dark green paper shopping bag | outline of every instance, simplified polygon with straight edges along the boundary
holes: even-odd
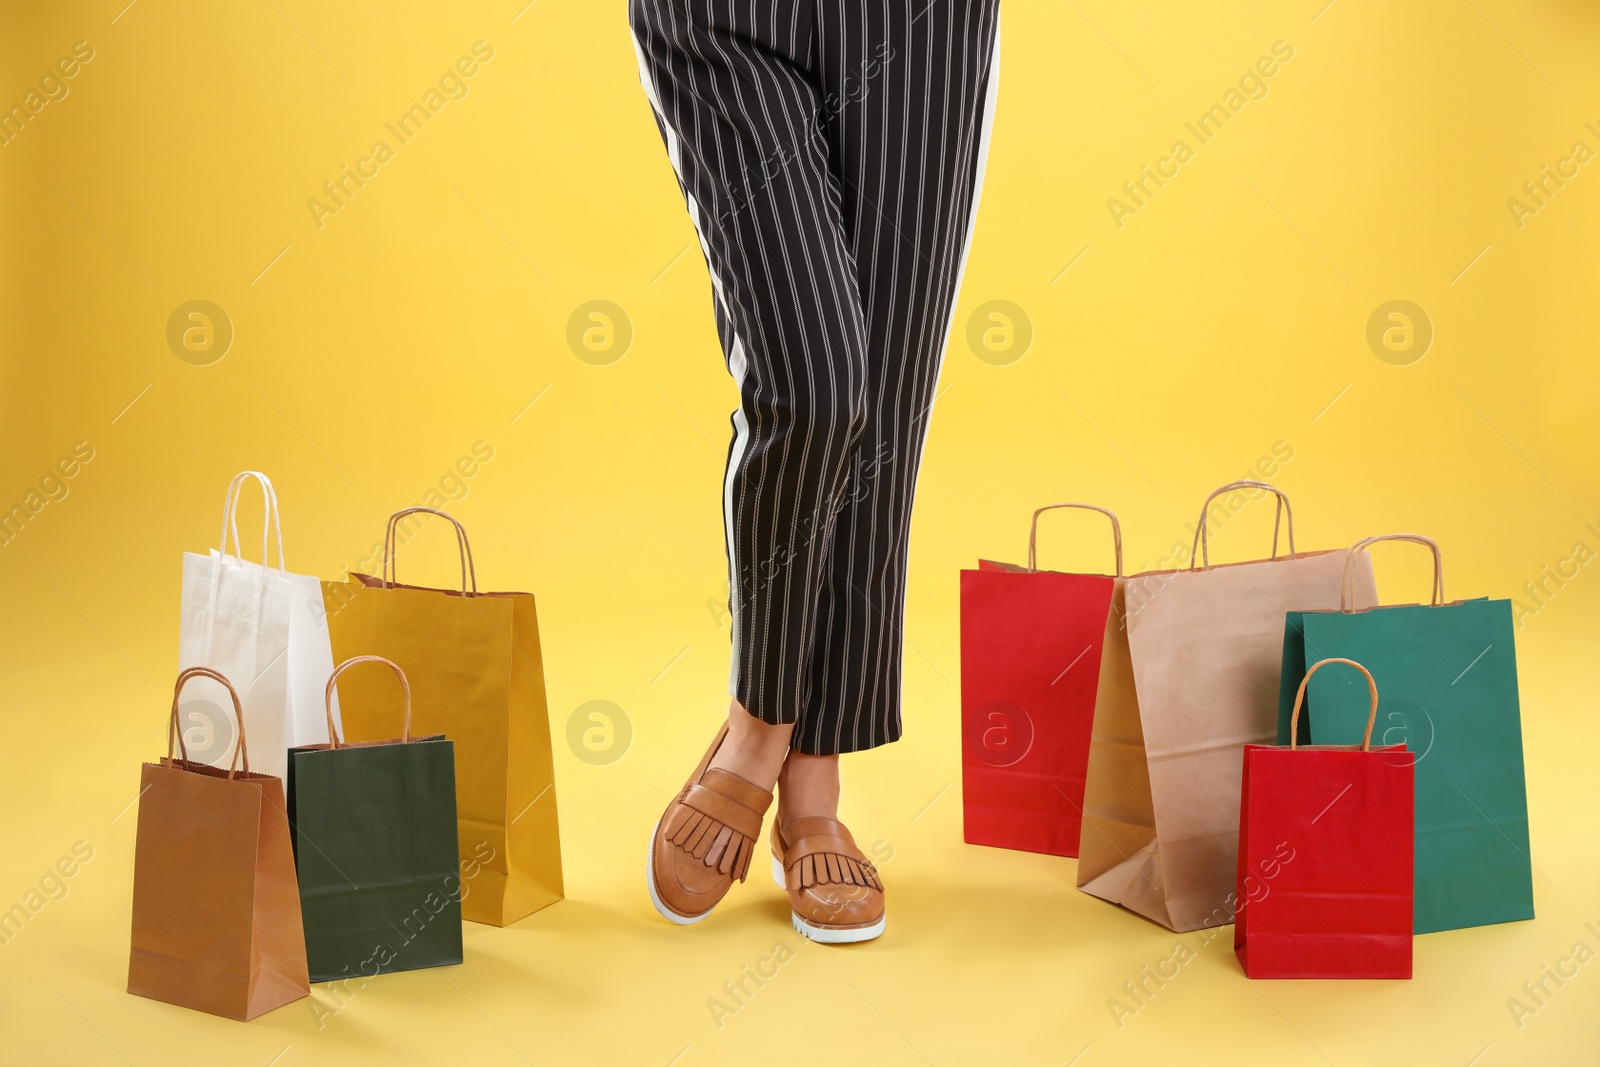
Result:
[[[1385,695],[1380,743],[1408,745],[1415,756],[1415,838],[1414,933],[1422,933],[1528,919],[1534,916],[1528,821],[1512,611],[1507,600],[1444,601],[1440,550],[1432,540],[1411,533],[1369,538],[1352,547],[1352,559],[1370,544],[1386,540],[1411,541],[1432,549],[1436,575],[1430,604],[1394,605],[1359,611],[1287,612],[1278,732],[1279,744],[1288,743],[1294,696],[1309,662],[1337,656],[1365,663]],[[1367,711],[1365,689],[1349,671],[1322,671],[1311,683],[1296,737],[1300,744],[1342,744],[1361,737]]]
[[[459,963],[463,960],[453,743],[440,735],[411,739],[411,693],[404,673],[393,662],[374,656],[358,656],[340,663],[326,683],[330,744],[289,749],[287,788],[289,818],[295,853],[310,980],[317,982]],[[331,700],[340,674],[364,661],[391,667],[400,682],[406,704],[400,740],[341,743],[331,714]]]

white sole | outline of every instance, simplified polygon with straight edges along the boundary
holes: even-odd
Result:
[[[791,910],[791,924],[796,931],[809,940],[825,944],[849,944],[875,939],[883,934],[886,926],[886,914],[871,926],[844,928],[812,925]],[[781,888],[787,889],[784,867],[773,855],[771,869],[774,882]]]
[[[660,915],[676,925],[685,926],[697,923],[708,917],[715,908],[714,907],[697,916],[687,917],[675,913],[662,902],[656,890],[653,867],[653,854],[654,834],[647,850],[647,859],[646,880],[651,902]]]
[[[798,915],[791,912],[791,921],[794,929],[804,937],[817,943],[832,944],[844,944],[861,942],[877,938],[884,932],[886,924],[886,916],[882,917],[874,924],[868,927],[845,928],[821,927],[810,925]]]

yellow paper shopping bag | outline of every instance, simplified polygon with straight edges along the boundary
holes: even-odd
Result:
[[[378,655],[399,665],[411,683],[415,699],[414,730],[420,734],[443,733],[455,743],[458,832],[462,882],[462,918],[503,927],[563,897],[552,752],[535,599],[529,592],[478,592],[470,546],[462,524],[440,510],[416,506],[395,513],[388,522],[382,578],[352,572],[348,583],[322,583],[334,658],[340,662],[356,656]],[[460,590],[404,585],[395,581],[395,552],[404,519],[417,512],[437,515],[454,524],[461,554]],[[346,675],[338,684],[345,738],[349,741],[378,740],[393,734],[392,695],[376,675]]]

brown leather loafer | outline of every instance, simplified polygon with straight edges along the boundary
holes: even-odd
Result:
[[[790,895],[793,928],[807,938],[820,943],[853,943],[880,937],[886,926],[884,888],[875,867],[856,846],[848,829],[836,819],[814,816],[794,819],[786,826],[774,825],[771,836],[773,878]]]
[[[649,849],[648,885],[653,906],[668,920],[684,926],[705,918],[731,887],[734,880],[745,881],[764,815],[774,795],[731,772],[708,766],[728,732],[724,724],[679,795],[668,806],[657,825]]]

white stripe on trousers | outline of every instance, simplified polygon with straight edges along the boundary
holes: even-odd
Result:
[[[749,439],[748,422],[741,407],[732,416],[735,432],[724,480],[724,522],[729,569],[731,653],[728,685],[730,694],[736,693],[740,651],[740,627],[736,541],[733,523],[733,491],[734,477]],[[671,128],[662,117],[662,107],[643,48],[634,34],[633,41],[640,70],[641,82],[663,135],[671,164],[683,188],[689,214],[710,273],[715,298],[726,307],[721,283],[710,267],[712,260],[697,202],[684,183],[681,161],[681,148]],[[728,370],[742,393],[747,362],[741,341],[734,335],[727,357]],[[731,323],[731,314],[724,311]]]
[[[727,363],[741,390],[724,488],[733,642],[730,693],[765,721],[796,723],[794,746],[818,754],[867,748],[899,738],[901,635],[909,522],[928,415],[951,329],[957,292],[967,261],[997,90],[998,0],[631,0],[630,15],[644,85],[709,265]]]

